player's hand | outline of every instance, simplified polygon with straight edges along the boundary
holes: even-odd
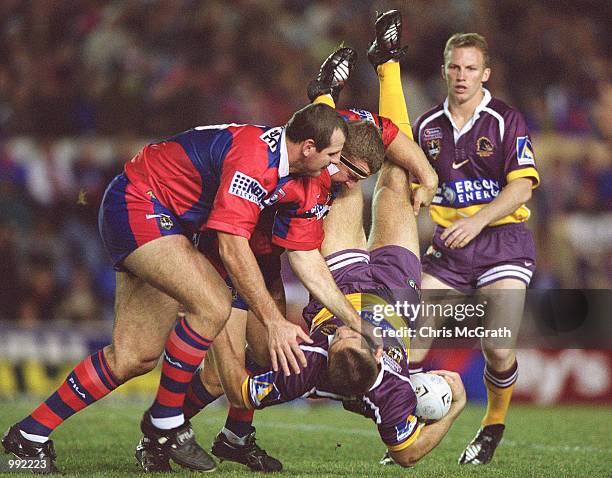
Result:
[[[455,372],[444,370],[434,370],[429,372],[440,376],[444,378],[450,386],[452,394],[452,403],[456,403],[462,408],[465,404],[467,400],[465,389],[459,374]]]
[[[445,229],[440,237],[444,242],[445,246],[451,249],[462,248],[469,244],[482,230],[486,225],[479,220],[477,216],[471,216],[473,217],[459,219]]]
[[[419,185],[413,192],[412,197],[412,205],[415,216],[418,216],[421,207],[430,205],[436,192],[436,188],[427,188],[423,185]]]
[[[300,342],[312,343],[312,339],[308,335],[302,328],[283,319],[273,322],[268,325],[268,345],[271,363],[274,371],[278,371],[280,367],[286,376],[291,375],[291,370],[298,375],[300,372],[300,365],[307,368],[307,363],[306,358],[303,352],[299,347]]]

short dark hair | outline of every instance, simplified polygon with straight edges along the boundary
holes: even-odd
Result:
[[[365,347],[362,349],[350,347],[346,347],[337,351],[333,351],[328,358],[328,376],[332,387],[336,393],[345,396],[357,396],[365,394],[371,387],[374,383],[378,375],[378,365],[373,353],[369,348]]]
[[[312,139],[318,152],[330,146],[332,133],[337,129],[341,130],[346,139],[348,135],[348,128],[346,122],[343,118],[336,110],[325,104],[310,104],[305,107],[295,112],[286,125],[286,135],[288,139],[296,143]]]
[[[446,43],[444,51],[444,63],[445,65],[453,49],[458,48],[474,47],[482,52],[484,60],[484,67],[488,69],[490,59],[488,45],[484,37],[477,33],[456,33],[450,37]]]
[[[343,154],[350,158],[358,158],[364,160],[368,166],[371,174],[375,174],[381,168],[385,155],[385,149],[381,134],[377,126],[371,122],[366,120],[361,120],[357,121],[348,121],[348,136],[343,148]]]

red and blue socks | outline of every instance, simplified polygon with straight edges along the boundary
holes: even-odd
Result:
[[[79,411],[104,397],[116,388],[119,384],[112,374],[105,358],[103,350],[100,350],[79,363],[59,388],[44,402],[27,417],[17,425],[26,439],[41,443],[45,442],[52,431],[67,419]]]
[[[211,345],[212,341],[201,336],[190,327],[185,318],[178,322],[168,338],[165,349],[160,383],[155,401],[149,410],[152,424],[159,429],[170,429],[178,427],[184,423],[183,407],[187,391],[194,375]]]

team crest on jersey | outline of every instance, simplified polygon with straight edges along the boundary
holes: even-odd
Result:
[[[492,155],[494,151],[493,144],[486,136],[481,136],[476,142],[476,154],[481,157],[488,157]]]
[[[530,165],[535,166],[535,159],[530,139],[528,136],[523,136],[521,137],[517,137],[517,156],[518,164],[522,166],[526,165]]]
[[[403,357],[403,353],[399,347],[391,347],[387,350],[387,354],[395,363],[400,364]]]
[[[434,128],[429,128],[425,129],[423,133],[424,137],[425,140],[440,139],[442,139],[443,135],[442,134],[442,130],[439,126]]]
[[[236,171],[232,179],[229,189],[229,193],[254,203],[259,206],[268,193],[257,180],[239,171]]]
[[[277,128],[272,128],[268,130],[260,136],[260,139],[267,143],[269,147],[272,152],[276,152],[283,131],[283,127],[275,127]]]
[[[373,123],[376,124],[373,114],[369,111],[361,109],[353,109],[349,110],[351,111],[358,115],[363,120],[365,120]]]
[[[406,420],[399,423],[396,427],[396,437],[398,442],[402,442],[411,436],[415,429],[418,423],[418,421],[416,417],[412,415],[409,415]]]
[[[432,140],[427,140],[426,143],[429,155],[431,159],[436,160],[438,157],[441,151],[441,143],[440,139],[430,139]]]
[[[263,206],[268,207],[276,203],[282,199],[286,194],[284,190],[281,188],[279,188],[268,198],[263,201]]]

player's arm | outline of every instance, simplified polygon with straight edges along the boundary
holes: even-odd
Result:
[[[313,296],[325,306],[329,311],[341,320],[348,326],[361,333],[361,320],[359,315],[337,286],[328,267],[318,249],[304,251],[294,250],[287,250],[288,258],[293,271],[310,293]]]
[[[249,307],[266,328],[268,336],[268,345],[272,367],[277,372],[279,365],[287,376],[292,369],[295,373],[300,373],[299,364],[307,365],[304,355],[298,345],[298,340],[310,343],[310,338],[300,327],[289,322],[283,317],[265,286],[265,282],[248,242],[248,238],[223,232],[218,232],[220,255],[236,289],[249,305]]]
[[[503,188],[495,199],[483,207],[471,217],[459,219],[444,230],[440,237],[445,241],[445,246],[453,249],[464,247],[486,227],[491,224],[512,213],[531,198],[533,185],[531,178],[520,177],[511,181]]]
[[[390,454],[394,461],[402,466],[407,467],[412,466],[437,446],[444,437],[465,406],[466,402],[466,397],[464,388],[460,377],[458,373],[447,371],[435,371],[434,373],[441,375],[448,381],[452,391],[453,399],[448,413],[441,419],[432,424],[426,425],[421,429],[419,434],[414,442],[404,448],[395,451],[390,449]]]
[[[420,185],[414,192],[412,200],[415,215],[418,215],[421,206],[429,206],[437,190],[438,184],[438,179],[437,175],[427,159],[421,148],[403,132],[399,131],[396,137],[389,145],[386,151],[387,158],[396,164],[410,172],[418,181]]]

